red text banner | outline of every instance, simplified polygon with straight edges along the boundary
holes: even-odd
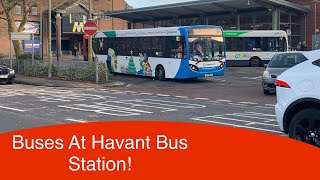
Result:
[[[78,179],[176,179],[283,179],[298,179],[317,178],[320,159],[320,152],[318,148],[283,137],[245,129],[190,123],[139,121],[120,121],[118,122],[109,122],[61,125],[22,130],[0,134],[0,159],[1,179]]]

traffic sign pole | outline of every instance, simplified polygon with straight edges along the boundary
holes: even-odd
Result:
[[[92,36],[91,38],[90,34],[87,35],[89,35],[88,46],[89,46],[88,51],[88,61],[91,62],[92,62]],[[89,0],[89,18],[91,21],[92,17],[92,0]],[[87,22],[86,24],[90,22],[92,21]],[[84,26],[85,29],[87,26]],[[86,34],[86,30],[84,30],[85,32]]]

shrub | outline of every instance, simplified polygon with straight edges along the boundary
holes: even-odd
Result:
[[[24,54],[23,54],[19,56],[18,55],[18,59],[27,59],[31,60],[32,58],[32,54],[28,53]],[[41,60],[41,58],[39,54],[34,54],[34,59],[37,60]]]
[[[0,59],[4,59],[5,57],[5,55],[1,53],[0,54]]]

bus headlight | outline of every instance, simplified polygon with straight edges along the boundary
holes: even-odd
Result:
[[[190,68],[194,71],[199,71],[198,67],[194,65],[190,65]]]
[[[271,78],[271,75],[268,71],[264,71],[263,76],[263,78]]]
[[[225,63],[224,61],[221,65],[220,63],[219,70],[224,68],[225,64]]]

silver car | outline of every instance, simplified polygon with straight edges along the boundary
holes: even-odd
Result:
[[[7,84],[12,84],[14,82],[15,76],[15,72],[14,70],[9,68],[5,66],[0,65],[0,83],[3,82],[5,82]]]
[[[276,87],[275,82],[277,77],[288,69],[298,64],[307,60],[307,59],[303,54],[303,52],[295,51],[291,51],[293,52],[287,52],[274,55],[266,67],[266,69],[263,74],[262,81],[262,86],[264,94],[266,94],[275,93],[276,89]]]

